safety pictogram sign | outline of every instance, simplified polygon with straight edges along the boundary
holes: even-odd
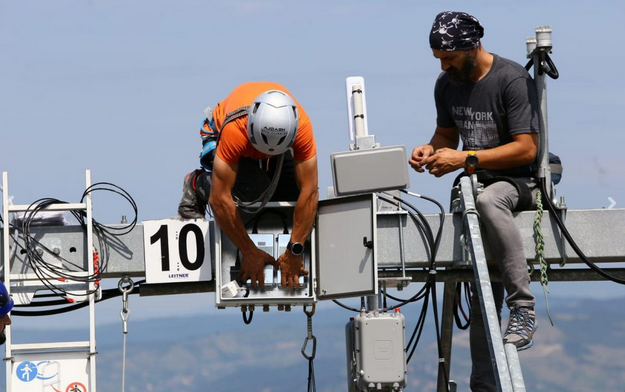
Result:
[[[89,370],[89,360],[85,352],[57,352],[55,353],[40,353],[16,354],[12,372],[10,392],[90,392],[87,388],[91,376]]]

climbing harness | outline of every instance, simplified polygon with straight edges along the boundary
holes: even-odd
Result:
[[[304,358],[308,360],[309,364],[308,385],[307,392],[316,392],[316,387],[314,371],[314,361],[316,354],[316,350],[317,342],[316,338],[313,334],[312,325],[312,318],[315,312],[316,306],[313,302],[311,311],[307,311],[307,305],[303,305],[303,310],[307,317],[307,336],[304,341],[301,351]],[[312,341],[312,349],[310,355],[306,354],[306,350],[307,346],[310,341]]]
[[[276,166],[273,178],[267,189],[255,200],[248,202],[244,202],[235,196],[235,201],[238,207],[245,212],[251,214],[255,214],[261,211],[272,197],[277,187],[282,169],[284,158],[284,153],[277,156],[278,160]],[[249,114],[250,106],[243,106],[226,114],[224,121],[221,125],[217,141],[218,145],[225,127],[230,122],[241,117],[247,116]],[[261,201],[261,205],[257,208],[254,209],[250,206]]]
[[[128,307],[128,296],[134,288],[134,283],[128,276],[124,276],[118,283],[118,288],[122,295],[122,309],[120,313],[121,318],[123,325],[123,335],[122,358],[122,386],[121,391],[124,392],[125,390],[125,383],[126,361],[126,349],[128,326],[128,320],[130,316],[130,310]],[[124,286],[125,283],[128,286]]]

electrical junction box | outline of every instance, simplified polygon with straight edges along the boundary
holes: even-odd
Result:
[[[314,285],[317,299],[323,300],[374,295],[378,293],[377,256],[377,213],[377,198],[374,193],[330,199],[319,201],[318,211],[315,228],[316,255],[317,255]]]
[[[391,146],[393,147],[375,148],[335,153],[331,154],[331,161],[334,190],[337,196],[344,196],[362,193],[377,192],[409,188],[408,160],[405,146]]]
[[[305,243],[305,250],[303,255],[304,267],[312,275],[300,277],[300,287],[294,289],[281,286],[281,275],[279,270],[275,270],[272,265],[265,266],[264,275],[264,287],[255,289],[251,287],[251,281],[235,283],[240,271],[240,252],[227,236],[216,226],[214,238],[215,252],[216,306],[219,308],[249,306],[276,306],[281,307],[310,304],[315,301],[315,296],[310,283],[314,272],[315,249],[314,228],[310,240]],[[262,211],[254,215],[239,211],[242,219],[248,230],[248,234],[259,249],[273,256],[276,260],[283,254],[290,239],[290,233],[292,229],[292,216],[296,202],[269,202]]]
[[[346,335],[348,388],[348,392],[365,391],[398,391],[403,389],[407,386],[406,371],[405,332],[405,317],[397,310],[393,313],[384,313],[364,312],[349,321],[346,326]]]

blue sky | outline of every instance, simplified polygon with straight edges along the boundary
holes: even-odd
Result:
[[[525,40],[539,24],[553,26],[553,59],[561,74],[559,80],[548,80],[550,149],[561,157],[565,167],[564,178],[557,190],[571,209],[607,208],[612,197],[619,207],[625,207],[625,134],[620,116],[625,108],[625,80],[622,74],[624,55],[619,47],[625,4],[621,1],[572,2],[568,1],[480,2],[444,1],[435,2],[346,0],[286,1],[207,1],[191,0],[143,2],[81,0],[32,2],[3,1],[0,6],[0,170],[9,172],[10,193],[20,205],[46,196],[76,202],[84,190],[84,171],[91,169],[93,182],[106,181],[119,185],[133,196],[139,207],[139,221],[175,217],[184,175],[198,166],[197,157],[201,146],[198,131],[206,105],[213,106],[240,82],[269,79],[286,85],[311,116],[318,144],[321,196],[331,184],[329,154],[349,149],[344,82],[349,75],[365,77],[370,132],[382,146],[405,145],[409,150],[430,140],[435,124],[433,86],[440,69],[428,46],[428,32],[436,13],[445,10],[462,10],[473,14],[485,25],[484,49],[526,64]],[[411,191],[431,196],[447,205],[452,177],[440,179],[411,173]],[[94,215],[102,223],[118,223],[122,215],[132,215],[127,205],[112,196],[94,196]],[[562,295],[574,291],[583,295],[624,295],[621,285],[580,283],[559,285]],[[207,308],[205,295],[157,301],[183,302],[181,312]],[[166,315],[156,310],[156,300],[141,298],[134,303],[144,307],[143,317]],[[118,319],[118,309],[109,319]]]

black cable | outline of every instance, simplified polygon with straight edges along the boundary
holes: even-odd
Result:
[[[350,307],[342,303],[337,300],[332,300],[332,302],[333,302],[339,306],[347,310],[358,313],[360,312],[360,310]]]
[[[445,211],[442,205],[437,201],[426,196],[412,194],[412,195],[429,201],[437,205],[440,211],[439,218],[439,226],[436,237],[432,240],[431,247],[430,272],[429,281],[429,293],[432,299],[432,304],[435,327],[439,361],[439,375],[442,371],[445,381],[446,390],[449,390],[449,383],[447,373],[447,367],[445,363],[443,354],[439,321],[436,288],[436,258],[442,235],[442,230],[444,225]],[[397,200],[405,204],[414,210],[418,212],[415,207],[399,198],[392,196]],[[407,364],[411,358],[418,343],[418,337],[407,360]],[[409,194],[406,190],[402,190],[404,193]],[[424,222],[425,218],[419,213]],[[427,307],[425,303],[427,296],[423,306]],[[420,338],[421,332],[418,333]],[[421,315],[424,315],[423,310]]]
[[[393,204],[401,203],[409,207],[413,212],[406,210],[413,219],[426,239],[426,248],[430,262],[430,278],[424,287],[425,289],[425,297],[420,316],[406,348],[406,352],[409,352],[407,359],[408,364],[415,351],[423,331],[429,303],[429,297],[433,298],[433,306],[436,307],[435,288],[436,283],[435,278],[436,262],[435,264],[436,256],[442,233],[442,228],[444,224],[444,208],[436,200],[418,195],[418,196],[436,204],[441,211],[439,220],[440,224],[436,237],[434,237],[429,223],[425,217],[416,207],[404,200],[393,195],[390,196],[397,202],[390,201],[387,197],[380,196],[380,198]],[[440,348],[441,345],[437,309],[435,309],[435,321],[437,333],[437,343]]]
[[[384,284],[382,290],[382,292],[383,304],[382,304],[384,309],[386,309],[388,308],[387,299],[387,293],[386,284]]]
[[[55,204],[68,204],[65,202],[51,198],[44,198],[38,200],[31,204],[25,212],[22,224],[22,230],[26,259],[34,273],[49,290],[61,296],[65,295],[82,296],[92,294],[96,290],[85,290],[85,292],[70,292],[52,282],[59,280],[69,280],[86,283],[93,283],[99,280],[99,274],[94,274],[82,275],[86,272],[78,266],[56,255],[46,247],[36,241],[31,233],[31,226],[36,214],[42,211],[49,206]],[[58,267],[45,261],[35,249],[45,250],[55,257],[65,262],[66,266]],[[74,267],[68,269],[67,265]]]
[[[429,296],[430,295],[426,295],[420,315],[414,330],[408,343],[406,348],[406,352],[409,352],[406,362],[408,364],[412,357],[417,346],[423,331],[427,314],[428,307],[429,301]],[[427,293],[429,294],[430,288],[429,281],[428,286]],[[414,345],[412,344],[414,340]]]
[[[394,202],[388,198],[383,196],[379,196],[381,199],[393,204],[398,205],[399,202],[409,207],[413,210],[416,215],[416,217],[411,214],[415,220],[415,222],[421,231],[423,231],[431,250],[433,249],[434,241],[434,237],[429,223],[423,214],[415,207],[411,204],[404,200],[394,195],[388,195],[393,198],[397,202]]]
[[[550,69],[546,72],[548,76],[555,80],[559,78],[559,73],[555,65],[549,55],[546,51],[541,51],[539,54],[539,67],[538,71],[539,75],[544,75],[545,71],[542,65],[544,62]],[[534,61],[533,56],[528,62],[524,68],[528,71],[532,68]]]
[[[264,216],[267,212],[277,215],[281,218],[283,225],[283,234],[289,234],[288,225],[288,221],[286,215],[280,211],[275,209],[269,208],[265,208],[256,215],[245,224],[245,227],[248,228],[251,223],[255,223],[252,230],[252,233],[257,234],[258,232],[258,223],[260,222],[260,218]]]
[[[75,304],[71,304],[65,307],[41,311],[27,311],[17,310],[17,308],[39,307],[48,306],[55,306],[58,301],[49,301],[45,302],[31,302],[30,304],[20,305],[16,305],[12,311],[10,316],[24,316],[28,317],[41,316],[45,316],[61,314],[80,309],[90,305],[87,301]],[[116,288],[102,290],[102,296],[96,303],[123,295],[117,288]],[[140,294],[140,285],[146,281],[142,280],[135,283],[135,289],[129,294]],[[45,294],[43,295],[36,295],[35,299],[39,297],[48,297],[52,295],[48,294]],[[67,300],[63,302],[67,305]]]
[[[432,305],[435,325],[437,342],[437,347],[439,359],[439,375],[442,371],[443,374],[446,388],[446,390],[449,390],[449,382],[447,374],[447,368],[442,348],[441,335],[439,323],[436,289],[436,271],[431,271],[430,274],[431,285],[431,289]]]
[[[441,203],[432,198],[428,197],[424,195],[420,195],[412,194],[405,190],[401,190],[403,193],[417,197],[421,198],[434,204],[438,207],[440,212],[439,215],[439,227],[437,231],[437,234],[434,241],[433,254],[433,260],[435,261],[436,256],[440,243],[442,236],[442,232],[444,224],[445,218],[445,212],[444,208]],[[412,208],[416,210],[417,209],[404,201],[400,198],[397,198],[408,205]]]
[[[548,54],[546,52],[545,56],[545,60],[550,69],[547,73],[548,76],[555,80],[559,78],[559,73],[555,65]]]
[[[106,270],[110,253],[109,247],[114,246],[122,250],[123,244],[117,237],[128,233],[133,230],[137,222],[137,205],[129,194],[117,185],[105,182],[101,182],[92,185],[85,190],[81,198],[81,203],[89,195],[95,191],[109,191],[120,195],[130,203],[135,213],[134,219],[128,224],[120,227],[112,227],[106,226],[92,219],[93,233],[97,235],[99,243],[99,251],[88,249],[87,254],[93,253],[94,273],[90,274],[81,267],[56,254],[36,239],[31,233],[31,228],[37,214],[54,204],[67,204],[66,202],[52,198],[43,198],[32,203],[24,213],[22,218],[21,233],[23,237],[24,247],[20,245],[16,237],[12,236],[15,242],[26,254],[25,258],[33,272],[46,288],[52,292],[54,296],[66,297],[71,296],[88,296],[98,291],[102,271]],[[57,284],[56,281],[67,281],[94,284],[95,288],[77,292],[70,292],[62,285]],[[88,226],[85,221],[87,214],[85,210],[70,210],[72,214],[84,229]],[[61,267],[47,262],[38,252],[45,252],[61,262]],[[10,225],[19,233],[21,229],[15,225]],[[51,306],[60,302],[49,302]]]
[[[545,198],[545,203],[556,222],[562,233],[581,260],[593,270],[605,278],[619,284],[625,284],[625,280],[612,275],[600,268],[595,263],[588,259],[586,255],[583,253],[574,240],[566,227],[562,221],[558,213],[550,200],[548,200],[549,196],[546,187],[546,182],[544,178],[540,178],[540,182],[541,190]]]
[[[435,240],[435,245],[433,253],[435,259],[440,243],[442,236],[442,232],[444,224],[445,218],[445,211],[442,205],[437,201],[424,195],[419,195],[420,198],[424,199],[433,203],[438,207],[440,211],[439,218],[439,226]]]
[[[426,293],[427,285],[424,284],[420,290],[410,298],[404,300],[393,296],[387,293],[386,296],[394,301],[398,301],[398,303],[388,307],[384,308],[388,310],[397,308],[406,305],[410,303],[419,301],[425,297]]]
[[[531,58],[528,62],[525,67],[526,70],[528,71],[532,68],[533,64],[533,58]]]
[[[426,286],[424,284],[420,290],[420,291],[413,295],[411,298],[407,299],[403,299],[399,298],[387,293],[386,296],[391,299],[402,303],[404,302],[408,303],[411,302],[415,302],[421,299],[426,295],[424,294]]]
[[[454,299],[454,307],[453,314],[456,325],[459,329],[464,330],[468,329],[469,325],[470,325],[471,313],[470,299],[470,294],[467,293],[468,288],[465,286],[469,284],[466,282],[457,282],[455,290]],[[462,305],[462,288],[464,284],[465,290],[465,301],[467,301],[468,307],[468,317],[464,312]],[[465,323],[463,324],[460,318],[459,310],[464,317]]]
[[[242,314],[243,320],[246,325],[248,325],[251,323],[253,319],[254,311],[252,310],[249,311],[249,316],[247,315],[248,313],[248,311],[246,311],[242,310]]]

